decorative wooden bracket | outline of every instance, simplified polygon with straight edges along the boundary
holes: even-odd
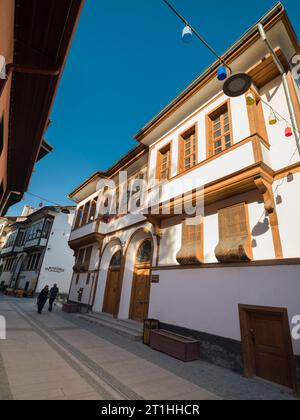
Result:
[[[255,184],[263,196],[265,209],[267,211],[268,215],[274,214],[275,212],[276,219],[277,219],[275,202],[272,187],[272,185],[266,181],[261,177],[259,177],[254,180]]]
[[[270,223],[272,230],[273,239],[276,258],[283,258],[283,253],[280,234],[279,229],[279,225],[275,202],[273,193],[272,184],[268,182],[261,177],[257,177],[254,181],[257,187],[262,194],[264,201],[264,206],[267,213],[269,217]]]

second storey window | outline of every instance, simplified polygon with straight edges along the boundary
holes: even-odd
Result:
[[[217,155],[231,147],[233,143],[232,134],[232,130],[230,116],[230,110],[227,102],[211,114],[209,115],[207,120],[208,149],[209,156]]]
[[[179,137],[179,172],[181,173],[186,171],[190,169],[196,165],[197,161],[197,144],[196,129],[196,125]]]
[[[158,181],[164,181],[169,179],[170,177],[171,161],[171,148],[170,144],[158,151],[157,166],[157,172],[156,177]]]

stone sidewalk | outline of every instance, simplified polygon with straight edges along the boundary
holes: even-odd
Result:
[[[32,304],[19,301],[0,302],[0,313],[7,318],[7,340],[0,342],[0,349],[2,362],[1,389],[5,391],[4,398],[19,400],[76,400],[109,400],[120,399],[124,400],[157,399],[186,399],[207,400],[219,399],[216,395],[196,385],[89,332],[78,327],[56,313],[52,314],[37,315]]]
[[[7,318],[7,340],[0,341],[0,399],[31,400],[164,400],[208,400],[231,399],[293,399],[292,395],[283,392],[275,386],[258,381],[248,380],[228,371],[200,361],[186,364],[159,353],[153,351],[140,343],[133,342],[98,326],[88,324],[75,315],[64,314],[57,308],[53,314],[44,313],[41,317],[36,314],[34,302],[27,300],[19,300],[0,297],[0,314]]]

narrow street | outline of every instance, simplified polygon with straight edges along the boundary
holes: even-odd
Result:
[[[106,329],[89,323],[74,315],[63,314],[58,307],[50,316],[46,310],[41,317],[36,314],[34,300],[18,300],[0,296],[0,314],[7,319],[7,340],[0,341],[0,400],[14,399],[19,400],[136,400],[144,399],[159,400],[268,399],[292,399],[292,395],[281,392],[276,386],[256,380],[248,380],[231,372],[203,362],[184,364],[165,355],[153,351],[141,343],[133,342]]]

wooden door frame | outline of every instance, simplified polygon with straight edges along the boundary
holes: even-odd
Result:
[[[249,315],[253,313],[269,314],[282,315],[284,336],[288,359],[289,368],[291,375],[294,393],[298,396],[299,394],[299,389],[296,372],[296,365],[292,342],[288,313],[288,309],[284,308],[244,305],[239,305],[239,313],[241,334],[242,348],[244,364],[244,375],[248,378],[252,378],[256,376],[256,372],[254,356],[254,350],[252,340],[248,332],[249,330]]]
[[[147,263],[149,264],[135,264],[133,277],[132,282],[131,295],[130,304],[129,315],[129,319],[133,319],[134,303],[134,285],[136,274],[137,276],[136,270],[149,270],[149,287],[147,293],[147,315],[148,317],[150,300],[151,278],[151,264]]]
[[[107,274],[105,291],[102,308],[102,312],[106,314],[110,314],[104,310],[108,298],[109,290],[109,282],[110,278],[109,277],[112,272],[118,272],[119,274],[119,283],[120,281],[121,270],[120,267],[109,267]],[[114,316],[115,308],[112,314],[110,315]],[[118,303],[116,298],[115,307]]]

